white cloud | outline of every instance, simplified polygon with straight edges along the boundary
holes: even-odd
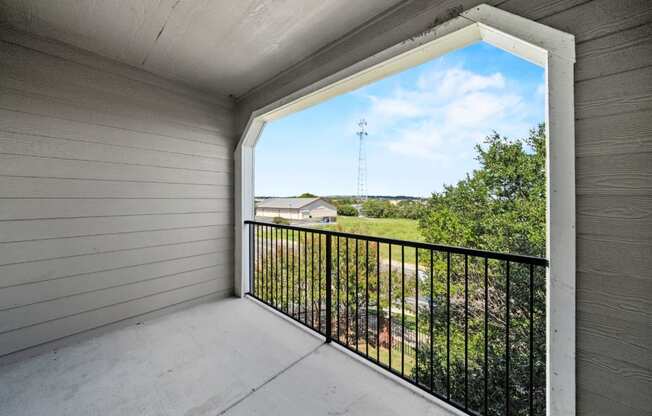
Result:
[[[462,127],[466,126],[470,127],[475,126],[482,122],[504,116],[520,103],[521,99],[517,95],[480,93],[474,92],[462,96],[449,104],[446,109],[446,122]]]
[[[390,119],[405,117],[417,117],[423,115],[423,108],[420,107],[417,102],[399,97],[382,98],[371,96],[370,99],[372,102],[372,112],[376,115],[385,118],[389,117]]]
[[[546,91],[546,87],[545,83],[541,83],[537,88],[536,92],[538,92],[536,93],[542,96],[545,96]]]
[[[365,116],[368,121],[370,134],[374,135],[381,140],[385,148],[396,154],[407,156],[432,159],[439,159],[442,154],[468,149],[470,143],[477,143],[494,130],[507,134],[513,131],[515,125],[522,126],[521,121],[525,112],[524,100],[500,72],[484,75],[460,67],[446,68],[437,67],[421,76],[411,88],[397,88],[387,96],[368,96],[370,107]]]
[[[488,76],[477,74],[461,68],[453,68],[442,71],[432,71],[421,76],[417,83],[418,88],[422,90],[435,90],[436,94],[442,97],[448,97],[475,91],[490,89],[501,89],[505,87],[505,81],[504,76],[500,73],[496,73]]]
[[[389,150],[402,155],[421,158],[434,159],[440,158],[438,151],[443,143],[442,139],[433,123],[427,122],[411,128],[406,128],[398,131],[393,141],[389,141],[386,145]]]

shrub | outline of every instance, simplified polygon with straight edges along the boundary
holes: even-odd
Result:
[[[373,199],[369,199],[362,205],[362,210],[367,217],[376,218],[397,218],[397,208],[388,201]]]
[[[278,217],[274,217],[272,221],[274,224],[281,225],[289,225],[290,223],[291,222],[287,219],[279,216]]]
[[[337,214],[343,216],[358,216],[358,212],[356,208],[351,205],[346,204],[348,205],[341,205],[337,207]]]

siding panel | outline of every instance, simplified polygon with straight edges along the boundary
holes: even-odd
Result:
[[[233,185],[233,176],[227,172],[206,172],[144,166],[131,166],[126,170],[124,165],[102,162],[78,160],[56,159],[47,157],[0,154],[0,175],[5,176],[40,177],[45,177],[65,179],[86,179],[99,180],[130,181],[134,182],[145,181],[152,183],[167,183],[205,185]]]
[[[644,111],[652,111],[652,65],[645,68],[575,83],[575,95],[576,119],[584,119],[597,118],[626,113],[632,113]]]
[[[46,219],[0,221],[0,242],[16,242],[30,240],[77,237],[81,236],[118,233],[124,233],[153,230],[221,225],[220,235],[231,230],[233,221],[231,213],[227,211],[221,212],[206,211],[197,213],[163,214],[152,214],[99,217],[93,216],[74,218],[57,217]],[[39,204],[46,205],[41,200],[37,200]],[[108,205],[107,209],[111,209],[112,205]],[[18,199],[11,202],[19,203]],[[137,199],[129,202],[139,202]],[[162,202],[158,200],[152,200],[158,203]],[[89,209],[93,210],[92,204]],[[73,202],[78,200],[68,200]]]
[[[228,260],[221,253],[215,252],[205,254],[177,257],[134,266],[129,266],[106,271],[86,273],[58,279],[8,287],[0,291],[0,302],[5,310],[54,299],[132,283],[182,273],[186,271],[200,269],[218,265],[221,265],[230,270],[229,264],[219,264]]]
[[[233,217],[230,210],[233,203],[232,198],[218,199],[158,199],[154,198],[146,199],[139,198],[125,199],[83,199],[58,199],[54,198],[45,200],[37,198],[30,199],[4,199],[0,205],[0,220],[18,220],[55,218],[108,217],[120,215],[151,215],[201,213],[216,213],[221,224],[233,224]]]
[[[2,122],[0,129],[10,132],[30,134],[45,137],[51,136],[53,123],[57,129],[56,137],[118,146],[122,146],[146,150],[155,150],[217,158],[230,158],[231,151],[230,146],[223,144],[219,145],[152,133],[136,131],[120,127],[98,125],[94,123],[77,121],[16,110],[0,110],[0,118]],[[11,97],[5,95],[5,99],[11,99]],[[52,105],[47,102],[43,105]]]
[[[652,24],[648,23],[631,29],[619,32],[588,42],[577,45],[576,52],[577,61],[576,66],[576,77],[578,81],[606,76],[645,67],[650,65],[650,56],[652,56]]]
[[[179,153],[174,153],[157,150],[142,149],[111,144],[103,144],[71,139],[54,137],[52,135],[42,136],[19,134],[11,132],[0,132],[0,153],[15,155],[22,155],[48,157],[60,159],[72,159],[90,161],[100,161],[129,166],[136,165],[183,169],[194,171],[227,172],[232,168],[232,160]]]
[[[0,40],[0,184],[0,355],[210,295],[231,293],[233,285],[233,113],[227,100],[210,101],[206,96],[130,68],[106,64],[104,59],[46,42],[34,42],[27,36],[13,36],[13,41]],[[1,40],[13,32],[0,33]],[[33,46],[19,45],[21,39]]]
[[[163,291],[172,290],[182,287],[210,281],[220,278],[226,280],[226,273],[231,269],[220,269],[216,266],[207,267],[135,282],[129,284],[111,287],[56,299],[7,310],[0,312],[0,334],[43,322],[86,312],[97,308],[106,307],[117,303],[147,296]]]
[[[173,306],[212,294],[226,295],[232,293],[232,285],[225,288],[225,280],[214,279],[209,281],[165,291],[99,308],[83,313],[41,323],[10,332],[0,338],[0,354],[5,354],[23,349],[27,346],[37,345],[59,339],[65,336],[72,335],[147,313],[156,311]]]
[[[145,231],[129,233],[117,233],[61,239],[53,239],[8,243],[1,243],[0,248],[0,266],[4,265],[76,256],[160,245],[190,242],[210,239],[215,237],[220,230],[219,226],[208,226],[204,227],[187,227],[178,229]]]

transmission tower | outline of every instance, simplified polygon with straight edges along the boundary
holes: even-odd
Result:
[[[367,174],[366,157],[364,139],[368,134],[366,131],[367,122],[362,118],[358,124],[359,128],[358,132],[356,133],[359,138],[358,170],[357,185],[357,198],[362,201],[367,201]]]

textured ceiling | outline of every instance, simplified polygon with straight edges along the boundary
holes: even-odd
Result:
[[[61,41],[146,70],[170,79],[179,80],[193,86],[226,95],[239,96],[343,35],[383,11],[400,2],[398,0],[127,0],[0,0],[0,20],[16,28]]]

